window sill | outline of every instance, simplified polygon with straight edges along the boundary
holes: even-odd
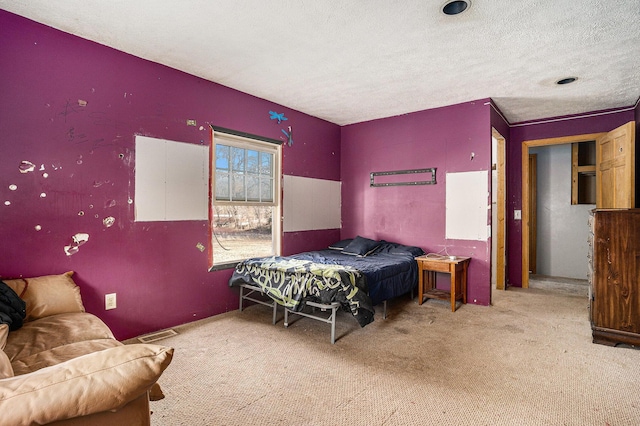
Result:
[[[222,270],[231,269],[235,268],[235,266],[241,261],[236,261],[234,262],[226,263],[222,264],[218,264],[211,267],[210,267],[208,271],[211,272]]]

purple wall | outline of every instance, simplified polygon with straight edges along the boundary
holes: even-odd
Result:
[[[36,276],[74,270],[87,310],[101,316],[120,340],[237,308],[237,294],[226,286],[231,271],[207,272],[207,253],[197,250],[197,243],[207,244],[208,233],[206,221],[134,223],[135,134],[197,144],[209,144],[209,124],[283,140],[282,127],[293,126],[294,145],[284,147],[284,174],[340,180],[340,127],[269,102],[29,21],[0,10],[0,177],[0,236],[1,242],[0,277]],[[285,252],[322,248],[339,237],[339,229],[285,234],[283,244]],[[88,233],[89,241],[70,257],[63,250],[76,233]],[[104,293],[117,292],[118,309],[104,312]],[[281,125],[269,118],[269,110],[286,113],[289,120]],[[37,165],[33,172],[20,173],[19,166],[23,160]],[[105,217],[115,217],[115,224],[108,228],[102,223]],[[187,119],[197,121],[196,127],[185,124]]]
[[[634,120],[634,110],[630,108],[620,110],[597,112],[581,115],[542,120],[538,122],[532,122],[512,125],[509,142],[507,146],[507,201],[506,205],[507,233],[507,279],[509,284],[520,287],[522,283],[522,232],[521,221],[513,220],[513,210],[522,208],[522,166],[521,161],[522,145],[524,141],[603,132],[609,131],[630,121]]]
[[[490,241],[445,240],[445,201],[446,173],[484,170],[489,171],[491,163],[491,129],[489,100],[481,100],[346,126],[342,128],[342,238],[359,235],[374,239],[383,239],[421,247],[427,252],[439,252],[445,249],[451,254],[472,257],[468,280],[468,302],[486,305],[490,304]],[[370,187],[370,173],[375,172],[426,168],[437,167],[437,185]],[[472,151],[476,156],[471,159]]]

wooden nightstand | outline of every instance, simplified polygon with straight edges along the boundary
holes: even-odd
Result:
[[[418,290],[419,304],[421,305],[425,299],[432,298],[451,301],[452,312],[456,311],[456,300],[461,300],[464,305],[467,301],[467,272],[469,263],[472,258],[459,256],[451,257],[447,256],[431,257],[424,255],[415,258],[418,265],[419,273],[419,286]],[[451,277],[451,291],[440,290],[436,288],[436,272],[450,273]],[[426,272],[427,277],[424,276]]]

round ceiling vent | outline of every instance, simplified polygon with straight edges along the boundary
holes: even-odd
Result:
[[[453,0],[455,1],[450,1],[445,4],[442,9],[443,13],[450,16],[457,15],[467,10],[470,6],[470,0]]]

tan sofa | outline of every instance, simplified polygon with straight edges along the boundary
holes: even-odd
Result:
[[[173,348],[147,344],[124,345],[116,340],[110,330],[98,317],[85,312],[78,288],[72,279],[72,271],[65,274],[14,280],[2,280],[26,302],[26,317],[23,327],[11,332],[6,324],[0,325],[0,425],[150,425],[149,392],[159,393],[157,380],[170,363],[173,355]]]

